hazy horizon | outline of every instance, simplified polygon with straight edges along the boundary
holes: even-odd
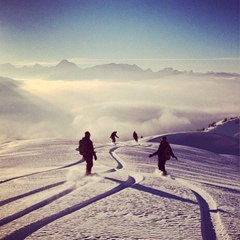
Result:
[[[209,0],[195,1],[188,0],[182,1],[171,0],[167,1],[161,0],[136,0],[122,1],[114,0],[90,1],[86,0],[54,1],[9,0],[0,2],[0,32],[1,36],[0,45],[1,56],[0,63],[11,63],[18,66],[38,64],[53,65],[62,59],[68,59],[83,68],[111,62],[131,64],[136,64],[143,69],[150,68],[154,71],[168,67],[180,70],[203,72],[211,71],[218,72],[233,72],[240,73],[239,66],[240,62],[239,51],[239,10],[240,4],[238,0],[222,1]]]

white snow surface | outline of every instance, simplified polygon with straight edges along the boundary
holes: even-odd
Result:
[[[210,239],[240,239],[239,208],[240,185],[239,180],[239,139],[230,134],[226,134],[226,122],[216,133],[206,132],[189,132],[168,134],[168,139],[178,160],[172,159],[168,161],[166,165],[169,176],[161,176],[157,168],[157,157],[148,158],[149,154],[157,150],[161,136],[150,137],[141,139],[139,143],[133,141],[119,142],[115,146],[110,143],[102,144],[94,143],[98,158],[93,167],[94,176],[84,177],[86,164],[76,150],[79,141],[72,140],[54,139],[19,140],[0,140],[0,165],[1,169],[0,184],[1,191],[0,198],[0,238],[13,240],[30,239],[152,239]]]

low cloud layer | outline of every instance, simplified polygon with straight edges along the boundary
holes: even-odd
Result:
[[[195,130],[207,127],[209,123],[228,117],[239,115],[239,79],[230,80],[213,76],[204,77],[196,76],[184,76],[180,75],[151,80],[132,81],[123,81],[119,82],[94,80],[84,81],[48,81],[36,80],[16,81],[0,77],[1,96],[0,111],[1,118],[0,137],[28,138],[35,137],[55,137],[77,139],[81,138],[86,130],[91,131],[93,140],[99,142],[109,142],[110,132],[117,131],[121,141],[132,139],[132,134],[135,130],[139,136],[146,136],[178,131]]]
[[[22,89],[23,83],[15,80],[0,77],[0,100],[0,138],[28,138],[56,136],[60,136],[64,135],[64,126],[71,124],[72,120],[70,114],[45,100],[40,97],[34,95],[29,92]]]

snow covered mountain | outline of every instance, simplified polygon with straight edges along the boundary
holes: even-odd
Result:
[[[15,78],[41,79],[58,80],[81,80],[86,79],[90,80],[94,79],[115,80],[131,80],[154,79],[159,78],[167,76],[182,75],[203,76],[212,76],[228,78],[235,78],[239,79],[240,75],[235,73],[217,73],[213,72],[203,73],[195,73],[192,71],[179,71],[169,67],[156,72],[154,72],[150,69],[143,70],[135,64],[131,65],[127,64],[120,64],[112,63],[94,66],[83,69],[78,67],[76,64],[65,59],[60,62],[55,66],[49,67],[44,67],[39,64],[36,64],[32,67],[23,67],[17,68],[11,64],[0,64],[0,76]]]
[[[224,135],[236,138],[237,139],[239,139],[240,127],[240,122],[239,117],[233,117],[229,119],[227,119],[227,118],[221,121],[214,123],[210,124],[210,125],[205,131],[212,133]]]
[[[212,126],[208,128],[203,131],[199,131],[193,132],[195,131],[180,133],[173,133],[167,134],[169,141],[174,144],[181,145],[189,146],[201,149],[204,149],[213,152],[217,154],[227,154],[239,156],[239,131],[240,133],[239,117],[234,117],[228,120],[223,120],[216,123],[211,124]],[[153,137],[150,141],[160,142],[160,137]]]
[[[58,70],[59,71],[73,71],[79,69],[79,67],[74,63],[70,62],[66,60],[63,60],[57,64],[54,68]]]
[[[85,162],[75,150],[78,144],[78,140],[48,139],[2,141],[0,147],[0,166],[2,170],[0,178],[0,186],[1,190],[0,203],[1,218],[0,223],[0,239],[7,239],[114,239],[187,239],[191,240],[210,239],[240,239],[239,222],[239,199],[240,195],[239,172],[239,154],[236,154],[236,142],[239,150],[239,139],[235,136],[239,129],[239,117],[226,121],[217,123],[215,127],[204,132],[193,132],[171,133],[166,135],[178,160],[172,159],[167,162],[166,166],[169,176],[163,177],[157,170],[157,158],[148,158],[149,154],[157,150],[161,136],[154,136],[142,138],[139,143],[133,141],[117,142],[117,146],[110,143],[94,143],[98,158],[94,163],[93,170],[96,174],[90,177],[84,177],[85,169]],[[217,140],[217,145],[209,144]],[[229,139],[227,152],[225,146]]]

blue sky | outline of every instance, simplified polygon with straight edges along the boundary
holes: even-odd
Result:
[[[155,71],[169,66],[179,70],[210,71],[240,72],[239,67],[240,62],[239,53],[239,27],[240,23],[239,16],[240,0],[234,0],[53,0],[0,0],[0,51],[1,55],[0,64],[10,62],[18,66],[39,63],[45,65],[54,65],[63,59],[67,59],[76,63],[83,68],[95,65],[113,62],[120,63],[136,64],[144,69],[150,68]]]

